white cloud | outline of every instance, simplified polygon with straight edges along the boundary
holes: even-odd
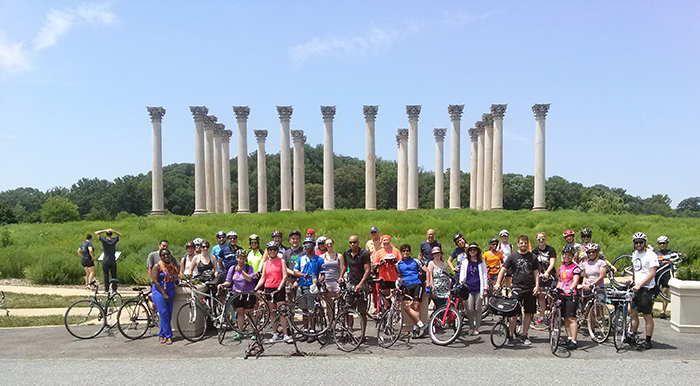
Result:
[[[374,27],[364,35],[340,37],[336,36],[331,36],[323,38],[313,38],[309,42],[297,45],[288,50],[292,63],[301,64],[313,58],[332,54],[339,55],[353,55],[362,54],[370,50],[376,51],[382,48],[390,45],[400,37],[400,33],[392,29],[383,29]]]
[[[480,20],[485,19],[498,13],[496,12],[489,12],[480,14],[476,14],[468,12],[458,12],[454,13],[444,13],[443,18],[444,23],[449,26],[453,26],[458,27],[466,25]]]
[[[117,16],[110,9],[110,4],[107,3],[103,4],[97,4],[83,5],[79,7],[76,12],[77,16],[81,19],[93,24],[105,24],[110,25],[117,22]]]
[[[11,73],[24,71],[30,68],[27,56],[27,53],[23,46],[23,42],[17,43],[10,43],[6,38],[4,34],[0,30],[0,67],[6,71]]]
[[[34,39],[34,50],[37,51],[55,45],[59,37],[65,34],[72,25],[75,19],[74,12],[65,12],[54,10],[50,10],[44,24]]]

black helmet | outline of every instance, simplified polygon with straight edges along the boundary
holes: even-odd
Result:
[[[573,254],[575,254],[575,249],[572,245],[568,245],[568,244],[564,246],[562,250],[562,255],[567,252]]]
[[[463,234],[458,232],[459,233],[455,233],[453,237],[453,241],[456,243],[460,238],[464,238],[464,236]]]
[[[297,236],[301,237],[301,232],[297,229],[293,229],[295,230],[290,231],[289,236],[290,239],[292,235],[299,235]]]
[[[585,227],[587,228],[583,228],[580,233],[581,236],[592,236],[592,232],[593,233],[591,228]]]
[[[495,237],[494,237],[489,240],[489,244],[491,244],[495,242],[496,243],[500,242],[499,241],[499,239]]]

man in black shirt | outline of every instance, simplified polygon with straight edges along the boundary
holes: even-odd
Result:
[[[539,291],[539,265],[538,261],[528,249],[528,237],[524,235],[518,236],[518,251],[512,253],[501,269],[497,280],[493,289],[498,290],[507,270],[512,272],[513,278],[512,283],[514,292],[522,303],[524,311],[522,343],[526,345],[532,344],[527,335],[533,315],[537,309],[536,296]],[[510,317],[509,326],[510,333],[507,341],[507,345],[512,348],[515,344],[515,339],[516,317]]]
[[[371,270],[370,255],[368,251],[359,247],[359,241],[358,236],[354,235],[349,237],[349,244],[350,248],[345,251],[343,255],[345,265],[348,267],[348,271],[347,280],[351,290],[354,290],[358,295],[356,301],[355,307],[362,317],[365,324],[367,323],[367,306],[364,288],[367,282]]]
[[[122,236],[120,233],[110,228],[102,230],[96,231],[94,235],[98,235],[103,247],[103,263],[102,261],[104,280],[105,292],[108,292],[109,281],[110,273],[112,279],[116,279],[117,274],[116,251],[116,245]],[[105,232],[106,238],[100,235],[100,234]],[[113,290],[116,291],[116,284],[113,285]],[[112,238],[113,233],[118,237]]]

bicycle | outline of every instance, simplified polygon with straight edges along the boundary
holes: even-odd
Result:
[[[531,328],[538,331],[544,331],[548,330],[550,326],[551,312],[551,303],[550,305],[551,298],[547,295],[552,288],[554,288],[549,286],[551,285],[556,286],[556,282],[550,282],[550,285],[549,285],[541,286],[537,298],[537,311],[535,315],[540,315],[540,304],[539,295],[544,293],[545,297],[545,309],[542,317],[540,322],[539,318],[535,319],[533,314],[533,320],[531,324]],[[544,274],[540,273],[540,283],[543,283],[543,275]]]
[[[460,295],[463,286],[456,285],[451,288],[449,293],[447,303],[443,306],[435,310],[431,315],[428,324],[429,335],[434,344],[445,346],[455,341],[461,332],[463,324],[463,319],[466,318],[466,310],[464,305],[466,302]]]
[[[179,284],[188,289],[190,293],[190,298],[179,309],[176,314],[177,329],[184,338],[190,341],[195,342],[201,340],[205,335],[207,328],[207,320],[211,321],[217,332],[219,343],[222,343],[227,329],[227,322],[230,318],[226,318],[226,309],[216,293],[216,282],[211,281],[204,283],[208,288],[209,292],[204,292],[197,290],[191,280],[181,279]],[[232,296],[229,290],[227,294],[227,299]],[[215,295],[211,295],[213,291]]]
[[[549,337],[550,347],[552,354],[555,354],[560,343],[562,324],[561,305],[563,293],[560,289],[554,288],[548,291],[547,296],[550,300],[550,304]]]
[[[267,303],[261,295],[254,291],[244,291],[234,290],[232,294],[228,296],[224,306],[226,319],[226,325],[230,327],[233,331],[242,336],[247,335],[253,335],[254,329],[251,321],[260,328],[264,327],[269,321],[270,313],[270,309]],[[246,304],[246,303],[254,305],[250,311],[244,311],[240,316],[236,308],[236,304]],[[223,330],[221,340],[223,341],[226,332]],[[250,319],[245,316],[250,313]]]
[[[628,311],[628,307],[634,295],[628,286],[625,290],[619,290],[611,287],[607,290],[606,295],[609,302],[615,307],[612,316],[612,324],[611,328],[613,332],[613,343],[618,353],[626,343],[633,347],[637,347],[637,339],[636,334],[631,333],[630,328],[631,320]]]
[[[377,337],[379,345],[384,348],[389,348],[399,339],[403,325],[403,319],[402,304],[405,297],[409,298],[409,308],[415,300],[412,296],[406,294],[404,286],[400,286],[395,289],[392,292],[394,300],[389,310],[384,313],[377,325]]]
[[[111,279],[109,283],[109,290],[106,298],[99,296],[99,283],[95,280],[90,283],[90,286],[94,287],[94,293],[92,299],[88,299],[80,300],[72,304],[66,311],[64,318],[64,324],[68,332],[75,337],[81,339],[88,339],[93,338],[101,333],[105,327],[113,328],[117,323],[117,315],[122,303],[121,295],[117,291],[118,279]]]
[[[365,332],[366,325],[360,313],[351,306],[357,303],[357,299],[366,295],[362,293],[357,293],[347,288],[347,284],[343,281],[339,286],[340,292],[339,296],[333,299],[333,319],[328,333],[319,335],[317,339],[323,345],[325,345],[331,334],[337,347],[341,350],[346,352],[350,352],[355,350],[362,344]]]
[[[610,311],[606,304],[598,300],[597,293],[601,290],[596,287],[591,287],[591,292],[581,297],[577,309],[577,323],[580,329],[585,323],[588,334],[593,342],[602,343],[608,339],[610,331]],[[584,299],[589,298],[588,301]]]
[[[511,291],[511,296],[505,296],[500,293],[496,293],[489,301],[489,306],[494,315],[500,316],[499,320],[495,323],[490,332],[490,342],[496,349],[504,347],[510,335],[509,324],[510,317],[516,317],[516,327],[515,331],[516,335],[522,330],[522,302],[517,298],[517,294],[512,291],[512,288],[502,288],[507,292]]]
[[[324,282],[318,284],[322,289],[316,293],[308,293],[298,297],[294,302],[292,307],[291,324],[292,328],[298,333],[303,335],[304,339],[313,339],[329,331],[331,324],[329,321],[333,320],[333,310],[327,299],[323,296],[323,292],[328,292]]]
[[[272,341],[272,340],[264,341],[264,332],[268,325],[272,326],[280,324],[281,318],[285,318],[287,323],[288,329],[291,325],[292,311],[288,303],[283,303],[278,305],[276,309],[271,309],[269,313],[276,313],[275,317],[270,323],[267,317],[268,322],[261,325],[250,312],[245,312],[245,317],[249,326],[253,328],[254,339],[251,339],[247,348],[244,353],[244,360],[253,355],[257,358],[265,352],[264,343],[273,344],[281,342],[285,342],[285,340]],[[306,356],[306,353],[299,351],[294,335],[291,336],[295,351],[289,355],[293,356]],[[277,291],[271,293],[257,294],[267,301],[272,301]]]
[[[120,308],[117,315],[117,325],[118,329],[123,336],[129,339],[138,339],[144,336],[149,328],[160,325],[159,313],[155,311],[155,306],[152,300],[151,291],[144,292],[149,287],[135,287],[131,289],[138,292],[137,296],[124,302]]]
[[[373,273],[369,280],[371,284],[371,294],[372,302],[367,302],[368,314],[370,316],[377,321],[379,321],[384,313],[386,312],[390,305],[387,304],[391,302],[390,301],[379,288],[381,283],[384,281],[382,278],[377,278]],[[375,314],[371,314],[369,311],[375,309]]]
[[[676,252],[668,254],[663,258],[669,261],[661,263],[657,269],[655,277],[656,284],[655,293],[665,300],[670,301],[670,295],[660,292],[659,283],[663,282],[668,283],[668,280],[675,277],[675,273],[678,269],[678,265],[688,257],[684,254]],[[627,281],[621,278],[633,277],[634,271],[631,260],[632,255],[621,255],[614,259],[612,264],[620,275],[616,276],[611,273],[608,276],[612,284],[618,289],[625,289]]]

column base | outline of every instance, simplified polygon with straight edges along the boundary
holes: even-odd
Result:
[[[504,210],[503,207],[492,207],[491,210],[501,211]]]
[[[166,212],[163,210],[153,210],[150,212],[150,216],[162,216],[166,215]]]
[[[449,209],[453,210],[457,210],[462,208],[460,207],[449,207]]]
[[[195,209],[194,213],[191,215],[195,216],[199,216],[208,214],[206,210],[207,209]]]
[[[366,207],[365,210],[368,210],[373,211],[378,209],[375,207],[374,208]]]
[[[534,211],[546,211],[548,210],[544,207],[535,207],[531,210]]]
[[[293,210],[288,208],[287,208],[283,208],[279,210],[282,212],[289,212]]]
[[[251,213],[250,210],[239,210],[238,209],[237,214],[249,214]]]

